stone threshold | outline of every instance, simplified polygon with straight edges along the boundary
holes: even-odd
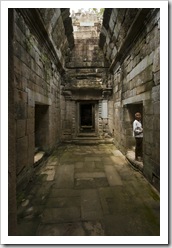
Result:
[[[75,144],[84,145],[92,145],[107,144],[113,144],[113,138],[107,138],[103,139],[98,137],[76,137],[75,139],[71,140],[71,143]]]

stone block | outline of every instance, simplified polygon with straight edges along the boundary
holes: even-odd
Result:
[[[26,119],[27,117],[27,104],[23,102],[20,101],[20,102],[15,103],[15,118],[18,119]]]
[[[160,129],[160,115],[155,115],[154,118],[153,122],[154,124],[154,129],[155,131],[159,131]]]
[[[148,115],[152,115],[153,113],[153,107],[152,100],[146,100],[144,103],[144,113]]]
[[[133,67],[133,60],[131,60],[128,65],[127,68],[127,73],[130,73]]]
[[[155,115],[160,115],[160,102],[155,102],[154,104],[153,102],[154,114]]]
[[[23,63],[22,66],[22,77],[23,75],[26,79],[30,79],[30,75],[32,75],[32,73],[29,67]]]
[[[152,154],[152,144],[145,142],[144,145],[144,154],[148,155],[149,156],[153,155]]]
[[[102,160],[104,165],[109,165],[113,164],[113,160],[109,157],[103,157]]]
[[[152,130],[146,130],[144,133],[144,141],[150,144],[153,144],[154,139]]]
[[[35,108],[31,106],[28,106],[27,109],[27,115],[28,119],[33,119],[35,116]]]
[[[23,101],[21,102],[27,103],[27,92],[22,91],[18,89],[14,89],[14,98],[16,102]]]
[[[158,85],[152,88],[152,100],[155,102],[160,101],[160,85]]]
[[[140,94],[147,91],[151,90],[153,83],[151,80],[150,82],[148,82],[137,87],[136,90],[136,94]]]
[[[159,85],[160,83],[160,71],[158,71],[153,74],[154,83],[155,85]]]
[[[156,72],[160,70],[160,48],[159,47],[155,50],[153,58],[153,72]]]
[[[144,128],[147,129],[152,130],[152,132],[154,128],[153,124],[153,120],[154,116],[152,115],[147,115],[147,112],[145,116],[144,114]]]
[[[51,16],[51,22],[48,23],[50,23],[49,26],[49,30],[48,28],[49,32],[53,29],[54,26],[57,22],[58,18],[59,18],[61,13],[60,9],[56,8],[53,16]],[[51,29],[50,27],[51,25]]]
[[[148,56],[144,57],[140,63],[135,66],[137,67],[134,67],[132,71],[128,74],[127,79],[127,81],[129,81],[135,77],[142,72],[153,63],[153,52]]]
[[[27,166],[28,162],[28,137],[27,136],[17,139],[17,150],[16,150],[18,155],[17,158],[17,166],[16,171],[17,169],[17,174],[19,174],[19,173],[23,168]]]
[[[112,61],[114,59],[117,53],[117,49],[115,45],[112,51],[111,58]]]
[[[102,216],[102,210],[101,205],[97,191],[93,189],[82,190],[81,201],[81,219],[84,220],[96,220],[101,218]]]
[[[31,157],[32,162],[33,160],[35,149],[35,135],[34,134],[30,134],[29,136],[28,134],[28,156]]]
[[[130,89],[131,91],[135,86],[135,80],[131,80],[128,85],[127,83],[125,87]]]
[[[83,179],[88,178],[102,178],[106,177],[104,172],[77,172],[79,173],[75,173],[75,178]]]
[[[85,236],[86,234],[85,230],[82,226],[82,223],[78,222],[74,223],[68,223],[44,224],[39,225],[39,227],[36,233],[37,236]]]
[[[114,17],[112,14],[109,22],[109,27],[111,34],[113,32],[115,21],[113,17]]]
[[[73,188],[74,186],[74,165],[62,165],[57,168],[57,175],[56,182],[57,180],[56,187],[57,188],[62,188],[64,189],[69,188]]]
[[[79,197],[81,195],[81,191],[79,190],[69,189],[65,188],[67,189],[58,189],[56,186],[56,184],[53,184],[52,189],[49,195],[49,197],[53,197],[51,198],[58,197],[62,198],[65,197]]]
[[[46,208],[43,213],[42,218],[42,223],[56,223],[71,222],[75,222],[80,220],[80,209],[76,207],[70,207],[68,208]]]
[[[14,59],[13,57],[14,61],[14,69],[15,73],[19,74],[20,76],[22,72],[22,61],[21,61],[19,57],[18,59],[18,57],[14,55]]]
[[[26,132],[26,120],[17,120],[16,130],[17,128],[16,132],[17,130],[17,138],[21,138],[21,137],[25,136]]]
[[[47,199],[46,207],[61,208],[79,207],[78,208],[80,207],[80,197],[78,196],[73,196],[71,197],[52,197]]]
[[[27,86],[27,81],[28,83],[27,79],[20,74],[14,73],[14,86],[18,89],[25,91],[25,90]]]
[[[116,170],[112,165],[105,165],[105,172],[110,186],[122,185],[123,184],[121,180],[120,176]]]
[[[27,119],[26,126],[26,133],[29,134],[33,134],[35,131],[35,119],[33,118],[31,119]]]

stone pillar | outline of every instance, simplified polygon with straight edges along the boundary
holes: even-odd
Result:
[[[8,62],[9,60],[8,69],[8,164],[8,217],[8,234],[9,236],[13,236],[17,235],[17,214],[16,193],[16,141],[16,129],[14,105],[14,69],[13,50],[13,46],[14,24],[14,13],[13,9],[9,9],[8,12]]]

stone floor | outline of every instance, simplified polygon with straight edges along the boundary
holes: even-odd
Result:
[[[18,229],[19,235],[30,236],[160,236],[160,201],[158,192],[149,184],[140,172],[133,169],[123,155],[111,144],[103,144],[95,146],[90,146],[68,145],[70,144],[61,146],[51,154],[45,162],[44,160],[37,170],[33,179],[26,190],[19,193],[17,198],[18,202]]]

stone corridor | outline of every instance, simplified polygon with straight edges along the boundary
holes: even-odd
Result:
[[[140,172],[134,170],[119,150],[113,144],[102,144],[95,146],[65,144],[58,147],[51,155],[41,162],[35,169],[35,173],[27,188],[19,193],[17,197],[18,209],[18,229],[19,235],[26,236],[126,236],[160,236],[160,207],[159,194],[148,182]]]
[[[70,4],[65,8],[41,8],[15,8],[11,7],[4,13],[8,14],[8,155],[8,236],[37,235],[101,236],[116,235],[159,235],[159,202],[160,182],[160,8],[129,7],[107,8],[96,9],[92,8],[73,10]],[[133,162],[135,142],[133,134],[133,122],[137,112],[141,112],[143,129],[143,149],[142,160],[138,162]],[[44,156],[41,162],[37,163],[42,155]],[[43,152],[36,155],[36,151]]]

